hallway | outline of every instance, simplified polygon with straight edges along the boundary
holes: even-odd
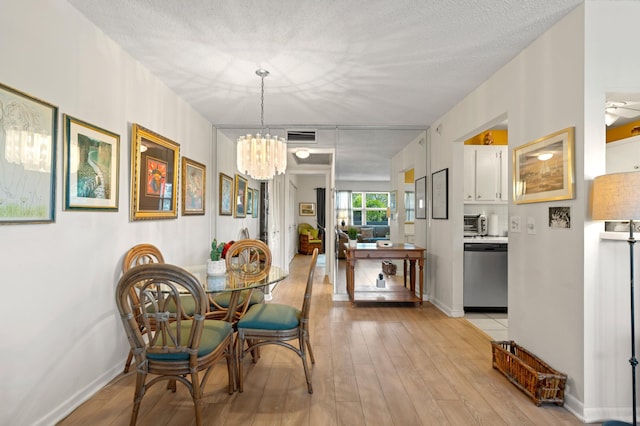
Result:
[[[582,423],[564,408],[545,404],[539,407],[491,366],[491,339],[463,318],[449,318],[429,303],[408,307],[382,306],[352,307],[349,302],[332,302],[332,285],[324,280],[324,268],[318,264],[315,275],[311,315],[311,341],[316,360],[312,368],[313,394],[308,394],[300,359],[290,351],[280,347],[265,347],[257,364],[245,359],[245,392],[228,395],[225,388],[226,369],[223,363],[216,366],[206,386],[203,409],[207,424],[238,425],[461,425],[481,424],[494,425],[578,425]],[[128,425],[132,402],[135,374],[118,375],[113,381],[62,421],[59,425]],[[186,389],[181,385],[175,394],[157,386],[150,389],[141,406],[139,425],[178,425],[193,424],[193,407]],[[291,265],[290,276],[273,290],[273,303],[301,304],[302,293],[311,256],[296,255]]]

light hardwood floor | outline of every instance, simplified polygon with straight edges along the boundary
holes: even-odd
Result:
[[[565,409],[554,405],[537,406],[491,366],[491,338],[462,318],[449,318],[429,303],[419,306],[351,306],[348,302],[332,302],[332,287],[324,278],[324,267],[321,263],[316,270],[311,317],[311,340],[316,359],[312,372],[314,394],[308,395],[301,360],[292,351],[276,346],[264,347],[258,364],[252,364],[250,358],[245,358],[245,392],[228,395],[225,388],[226,370],[224,363],[217,365],[205,388],[204,411],[207,425],[471,425],[576,425],[582,423]],[[135,373],[119,376],[60,423],[65,426],[78,425],[127,425],[131,412]],[[142,402],[138,425],[194,425],[192,403],[185,388],[179,385],[174,395],[161,384],[150,389]],[[290,276],[275,288],[273,302],[301,305],[310,256],[297,255],[290,268]]]

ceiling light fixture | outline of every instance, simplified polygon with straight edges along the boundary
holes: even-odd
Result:
[[[300,149],[295,152],[296,157],[300,158],[301,159],[305,159],[309,157],[310,155],[310,154],[309,150],[305,149]]]
[[[264,78],[269,75],[269,71],[263,69],[259,69],[255,72],[261,79],[261,131],[254,136],[250,134],[245,135],[238,138],[237,153],[237,167],[239,171],[257,180],[267,180],[272,179],[275,175],[285,173],[287,162],[287,148],[284,138],[270,135],[264,125]]]

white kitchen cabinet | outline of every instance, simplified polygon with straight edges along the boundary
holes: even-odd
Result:
[[[464,201],[467,203],[505,203],[508,199],[508,171],[507,146],[480,146],[468,145],[464,147],[464,167],[465,171],[464,184]]]
[[[640,171],[640,136],[633,136],[635,137],[626,138],[618,141],[612,142],[606,144],[606,173],[613,173],[633,171]]]

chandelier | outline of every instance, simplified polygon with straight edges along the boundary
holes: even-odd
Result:
[[[237,147],[237,167],[240,172],[248,175],[254,179],[259,180],[268,180],[279,174],[284,174],[287,163],[287,146],[283,138],[269,135],[266,131],[264,124],[264,78],[269,75],[269,71],[263,69],[259,69],[255,72],[261,79],[261,131],[254,136],[250,134],[239,137]]]

